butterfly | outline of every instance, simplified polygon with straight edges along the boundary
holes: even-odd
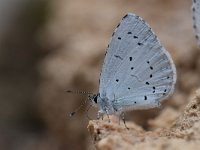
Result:
[[[121,117],[125,124],[124,116],[124,112],[132,110],[143,109],[148,109],[156,107],[160,107],[160,103],[169,96],[173,93],[175,87],[176,79],[176,69],[172,59],[170,55],[161,44],[159,40],[152,30],[150,26],[140,17],[132,13],[128,13],[128,14],[124,16],[113,33],[111,41],[108,46],[102,69],[99,82],[100,82],[99,93],[93,95],[89,95],[89,100],[99,108],[98,114],[98,118],[102,117],[104,114],[109,115],[117,115]]]
[[[89,98],[97,105],[99,109],[98,114],[99,117],[104,114],[111,115],[113,114],[120,115],[129,110],[146,109],[157,107],[159,107],[161,102],[173,93],[175,87],[176,79],[176,69],[172,59],[170,55],[164,48],[161,44],[159,40],[152,30],[150,26],[140,17],[132,13],[128,13],[128,14],[124,16],[113,33],[112,38],[107,50],[101,73],[100,82],[99,93]]]

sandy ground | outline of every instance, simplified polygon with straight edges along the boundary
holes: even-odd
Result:
[[[154,149],[158,150],[177,149],[196,149],[200,144],[200,132],[199,134],[200,128],[200,88],[189,98],[189,102],[185,108],[181,113],[175,112],[170,108],[165,108],[160,115],[149,123],[154,129],[147,131],[143,130],[140,126],[132,122],[127,122],[128,129],[125,128],[124,124],[120,124],[118,119],[112,117],[109,123],[108,119],[104,119],[104,121],[99,121],[95,120],[89,122],[88,129],[92,137],[94,142],[94,146],[98,149],[106,150],[115,149]]]

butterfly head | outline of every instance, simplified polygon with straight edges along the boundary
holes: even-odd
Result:
[[[90,102],[91,102],[93,106],[97,106],[98,102],[99,94],[92,94],[94,95],[89,95],[88,97]]]

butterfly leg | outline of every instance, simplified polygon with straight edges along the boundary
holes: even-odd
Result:
[[[110,119],[108,114],[106,110],[107,119],[108,117],[108,121],[110,124]]]
[[[92,120],[90,116],[89,118],[88,112],[92,105],[88,105],[90,106],[86,109],[86,116],[88,120]]]
[[[101,117],[103,121],[103,113],[100,111],[98,111],[97,118],[98,121]]]
[[[120,115],[121,120],[122,119],[125,126],[128,131],[129,129],[126,124],[125,119],[125,113],[123,111]]]
[[[120,123],[121,119],[120,121],[121,117],[119,117],[119,122],[118,123],[120,127]]]

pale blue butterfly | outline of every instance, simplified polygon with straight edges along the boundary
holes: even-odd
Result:
[[[144,109],[159,107],[161,102],[173,93],[175,87],[176,79],[176,71],[175,66],[170,55],[164,48],[148,24],[140,17],[132,13],[128,13],[128,14],[124,16],[112,35],[112,39],[108,47],[106,55],[102,69],[100,80],[100,84],[99,93],[88,97],[93,103],[97,105],[99,109],[98,114],[98,118],[105,114],[110,115],[114,114],[117,115],[121,115],[124,122],[124,112],[131,110]]]

